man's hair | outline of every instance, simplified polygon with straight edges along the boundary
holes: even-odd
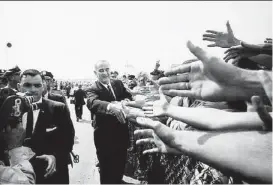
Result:
[[[28,76],[28,75],[33,77],[37,75],[41,76],[41,77],[44,82],[45,79],[43,75],[41,75],[40,71],[39,71],[35,69],[28,69],[24,71],[20,74],[20,79],[21,81],[22,77],[27,76]]]
[[[100,60],[96,62],[94,66],[95,71],[96,70],[99,63],[104,63],[102,62],[110,63],[106,60]]]

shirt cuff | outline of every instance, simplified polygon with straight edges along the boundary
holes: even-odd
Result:
[[[35,154],[31,149],[31,148],[26,147],[23,146],[19,147],[18,147],[8,151],[8,155],[10,163],[10,166],[18,165],[17,164],[21,162],[19,161],[27,160],[31,159]]]
[[[110,109],[110,104],[111,104],[110,102],[107,106],[107,110],[109,113]]]

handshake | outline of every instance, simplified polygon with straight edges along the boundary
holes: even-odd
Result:
[[[136,119],[136,117],[145,117],[144,111],[140,109],[142,109],[142,108],[145,104],[146,103],[144,99],[139,99],[134,101],[124,100],[120,102],[114,101],[116,102],[112,102],[108,105],[107,109],[109,113],[109,114],[113,115],[123,124],[127,123],[126,122],[126,119]]]

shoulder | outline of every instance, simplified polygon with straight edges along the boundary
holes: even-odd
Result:
[[[61,102],[56,101],[49,99],[44,99],[43,97],[43,101],[42,99],[43,103],[44,103],[50,107],[60,107],[65,106],[65,104]]]
[[[123,82],[120,80],[111,80],[113,84],[123,86]]]

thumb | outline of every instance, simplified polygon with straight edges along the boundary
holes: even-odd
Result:
[[[233,35],[233,31],[230,25],[229,21],[228,20],[226,24],[227,30],[227,32]]]
[[[161,86],[159,89],[160,100],[162,100],[167,101],[166,97],[163,93]]]
[[[191,53],[197,57],[197,58],[203,62],[208,61],[208,58],[206,52],[201,48],[197,46],[194,45],[194,43],[193,45],[191,41],[188,41],[187,44],[187,46]]]
[[[36,156],[36,158],[41,159],[47,159],[45,155],[40,155],[42,156]]]

